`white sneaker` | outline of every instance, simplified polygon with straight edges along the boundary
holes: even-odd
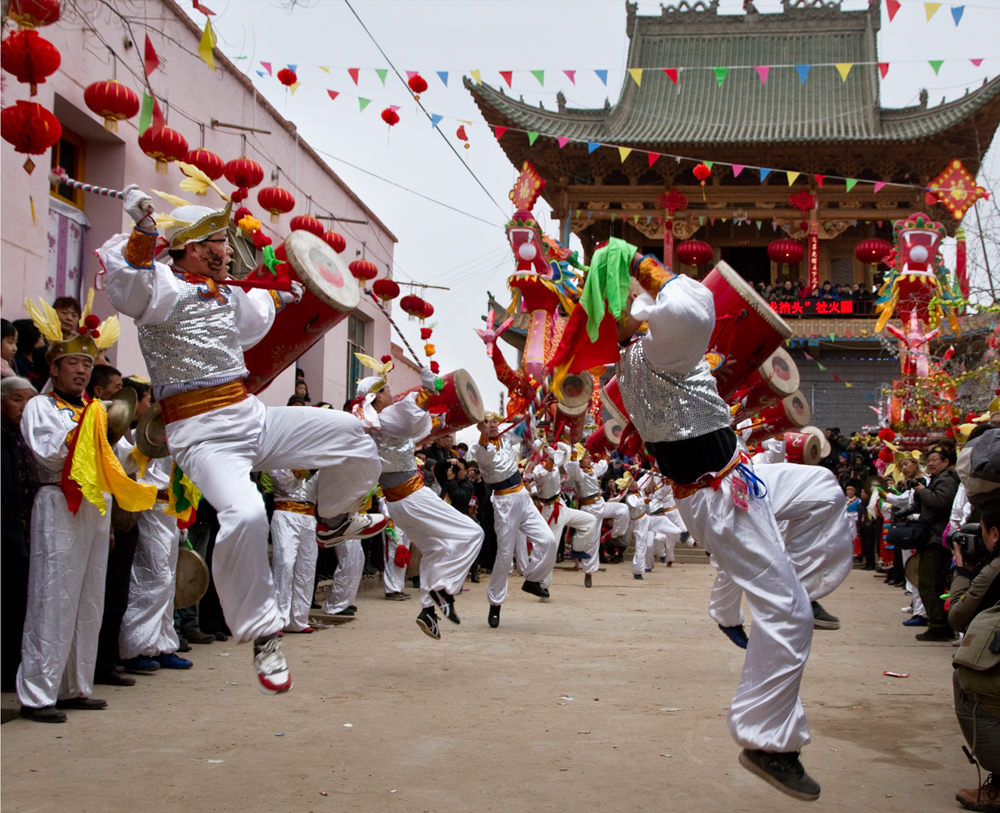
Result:
[[[349,539],[362,539],[377,535],[388,525],[388,518],[380,514],[361,514],[351,513],[345,520],[335,527],[329,527],[321,517],[317,525],[317,543],[322,549],[340,544]]]
[[[908,606],[901,608],[901,610],[904,614],[911,614],[913,611],[912,606]]]
[[[264,694],[275,694],[287,692],[292,688],[292,681],[287,662],[282,650],[281,641],[277,634],[254,640],[254,667],[258,677],[259,687]]]

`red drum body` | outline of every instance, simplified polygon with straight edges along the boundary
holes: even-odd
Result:
[[[609,454],[618,448],[622,434],[622,427],[614,418],[598,426],[585,443],[586,448],[594,455]]]
[[[787,351],[780,347],[746,379],[742,388],[746,393],[747,402],[743,414],[754,415],[764,408],[773,404],[793,394],[799,389],[800,377],[795,362]]]
[[[309,232],[300,230],[291,233],[284,243],[288,260],[289,276],[303,284],[305,291],[301,303],[287,305],[280,309],[268,334],[256,345],[243,353],[249,373],[246,384],[249,393],[257,393],[266,388],[273,379],[294,362],[359,305],[360,299],[359,289],[344,263],[324,241]],[[254,270],[247,278],[267,279],[270,273]]]
[[[809,423],[810,415],[810,409],[807,401],[801,390],[793,394],[761,411],[753,420],[752,427],[752,436],[755,441],[780,436],[787,431],[798,431]]]
[[[803,432],[784,432],[786,462],[810,465],[816,465],[821,458],[821,445],[818,439],[814,435]]]
[[[581,440],[586,425],[590,401],[593,391],[593,379],[589,372],[584,371],[579,374],[567,375],[561,387],[561,397],[556,406],[555,422],[557,427],[563,424],[565,429],[569,431],[571,442],[575,443]]]
[[[742,386],[745,381],[793,333],[788,324],[773,312],[766,301],[726,263],[720,261],[702,282],[711,291],[715,300],[716,324],[709,349],[735,362],[726,378],[719,381],[720,395],[727,401]]]
[[[622,397],[620,392],[616,374],[602,386],[601,397],[601,401],[603,406],[623,428],[630,423],[630,417],[624,405]]]
[[[445,416],[446,424],[437,435],[454,432],[481,422],[485,417],[485,410],[479,390],[471,376],[462,368],[441,377],[444,383],[443,389],[432,396],[428,404],[429,410],[433,414]],[[397,396],[397,400],[410,393],[420,391],[419,387]]]
[[[817,427],[809,425],[801,428],[801,432],[810,434],[817,438],[820,444],[820,460],[824,459],[829,456],[832,450],[830,442],[823,431]]]

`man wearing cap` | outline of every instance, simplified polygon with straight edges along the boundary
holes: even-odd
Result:
[[[220,527],[213,559],[214,577],[228,626],[239,642],[254,641],[254,665],[261,691],[271,694],[287,691],[293,684],[278,635],[283,625],[267,557],[268,528],[264,504],[247,474],[253,471],[288,468],[318,469],[317,494],[318,536],[328,543],[377,534],[386,523],[382,515],[357,513],[381,471],[374,444],[349,415],[329,410],[264,407],[242,384],[248,373],[242,351],[263,340],[278,310],[291,305],[294,294],[261,290],[243,291],[225,284],[232,252],[226,235],[231,203],[221,210],[183,204],[171,213],[166,230],[171,264],[153,261],[158,237],[150,198],[133,184],[124,193],[125,210],[137,223],[132,233],[113,236],[98,252],[107,274],[107,289],[113,306],[135,320],[140,344],[166,428],[167,444],[175,462],[217,510]]]
[[[394,404],[385,376],[392,368],[392,361],[381,363],[359,353],[359,360],[377,373],[359,382],[355,410],[376,442],[382,465],[379,481],[386,505],[385,510],[394,524],[421,553],[419,579],[422,608],[415,622],[424,633],[438,641],[441,637],[435,605],[440,607],[445,618],[454,623],[460,623],[454,601],[483,543],[484,531],[474,520],[440,499],[424,485],[415,456],[415,442],[428,436],[442,424],[428,412],[428,403],[437,386],[436,375],[426,367],[421,369],[421,390],[407,395]]]
[[[594,463],[591,453],[578,444],[577,449],[564,466],[565,472],[574,485],[580,510],[590,514],[597,519],[599,537],[601,523],[606,519],[612,520],[611,535],[612,539],[619,540],[619,550],[625,550],[623,539],[628,529],[630,519],[628,507],[618,502],[608,502],[603,499],[601,481],[608,469],[608,461],[603,459]]]
[[[37,326],[52,343],[46,353],[53,390],[28,402],[22,417],[21,431],[38,464],[40,486],[32,512],[27,611],[22,644],[22,662],[15,681],[22,717],[40,722],[66,722],[65,709],[96,710],[106,707],[106,701],[91,697],[102,612],[110,533],[111,499],[112,493],[125,510],[142,510],[154,504],[155,489],[136,484],[127,478],[107,439],[107,414],[101,401],[86,402],[85,392],[98,350],[89,330],[64,341],[57,319]]]

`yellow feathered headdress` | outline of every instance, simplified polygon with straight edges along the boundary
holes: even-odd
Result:
[[[383,363],[363,353],[355,353],[355,356],[362,365],[373,371],[377,375],[367,377],[358,382],[357,389],[357,395],[363,397],[377,392],[387,385],[387,373],[393,369],[394,365],[391,360]]]

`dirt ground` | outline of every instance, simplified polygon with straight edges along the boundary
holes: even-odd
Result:
[[[139,677],[135,688],[96,687],[110,705],[101,712],[72,712],[66,725],[44,725],[18,719],[1,726],[3,811],[223,811],[295,813],[330,811],[712,811],[769,813],[808,806],[779,793],[741,768],[724,719],[744,658],[706,615],[713,568],[702,565],[659,566],[641,582],[632,579],[627,565],[613,565],[586,591],[581,574],[557,570],[549,604],[522,593],[515,579],[497,631],[487,628],[486,579],[459,598],[460,627],[443,620],[443,641],[428,639],[414,623],[419,601],[387,602],[376,591],[358,597],[359,615],[351,624],[285,639],[295,684],[290,694],[265,698],[252,682],[250,648],[228,642],[193,648],[194,669]],[[824,790],[810,811],[958,811],[954,788],[975,785],[976,773],[959,750],[963,741],[951,706],[951,645],[919,644],[901,623],[904,594],[857,569],[823,605],[844,622],[841,631],[817,631],[801,692],[814,737],[802,760]],[[906,680],[884,677],[883,670],[910,674]]]

